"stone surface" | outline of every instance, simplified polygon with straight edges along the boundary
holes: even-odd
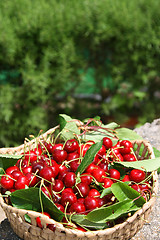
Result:
[[[131,240],[152,240],[150,239],[159,240],[160,238],[160,186],[158,191],[156,203],[150,216],[149,219],[148,223],[145,223],[143,227]],[[138,134],[142,136],[143,138],[151,143],[151,145],[155,147],[160,150],[160,119],[156,119],[151,123],[147,123],[141,127],[134,130],[138,133]],[[2,209],[0,207],[0,240],[21,240],[13,231],[11,228],[9,223]],[[159,175],[159,187],[160,185],[160,173]]]

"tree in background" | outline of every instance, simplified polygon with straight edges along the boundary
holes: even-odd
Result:
[[[92,117],[97,114],[107,121],[111,115],[115,121],[123,122],[130,116],[135,115],[140,123],[151,121],[158,116],[160,107],[159,99],[160,95],[159,89],[160,85],[159,63],[160,55],[160,35],[159,0],[140,0],[131,1],[125,0],[120,1],[102,0],[85,1],[77,0],[64,1],[48,0],[22,0],[0,1],[0,111],[0,125],[1,133],[0,146],[11,146],[22,143],[23,139],[30,134],[36,134],[41,129],[46,130],[55,124],[57,114],[62,111],[76,117]],[[98,101],[94,100],[80,101],[73,98],[79,94],[84,94],[88,96],[98,94]]]

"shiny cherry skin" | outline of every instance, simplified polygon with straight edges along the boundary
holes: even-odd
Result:
[[[133,162],[133,161],[137,161],[135,156],[132,154],[131,153],[123,155],[123,157],[124,161]]]
[[[109,174],[110,178],[113,178],[111,180],[114,182],[118,182],[115,180],[119,180],[120,178],[120,172],[116,169],[111,169],[108,171],[110,175]]]
[[[26,186],[29,186],[29,181],[27,177],[23,175],[20,175],[15,183],[15,189],[17,190],[21,189],[25,189]]]
[[[107,137],[104,137],[103,140],[103,144],[107,150],[113,146],[113,143],[111,139]]]
[[[69,210],[69,212],[74,213],[72,212],[77,213],[81,213],[81,214],[85,212],[86,210],[85,205],[82,203],[76,202],[72,204]]]
[[[41,169],[39,175],[43,178],[48,181],[51,181],[53,177],[53,172],[51,167],[45,167]]]
[[[70,205],[71,205],[78,200],[77,199],[77,198],[75,194],[73,193],[66,192],[62,194],[61,197],[60,203],[63,204],[61,205],[65,207],[67,203]]]
[[[14,180],[13,180],[11,175],[7,174],[8,175],[3,175],[1,178],[0,183],[2,187],[3,188],[9,190],[7,189],[12,189],[14,185]]]
[[[104,177],[106,177],[106,174],[104,170],[99,167],[94,169],[93,168],[92,175],[98,182],[103,182]]]
[[[87,196],[85,199],[84,204],[87,210],[92,210],[99,207],[99,203],[97,199],[95,197],[91,197]]]
[[[65,176],[64,177],[64,183],[66,187],[70,187],[69,188],[74,186],[76,181],[76,174],[73,172],[67,172]]]
[[[7,172],[5,173],[10,175],[13,171],[18,170],[20,169],[15,165],[16,166],[11,166],[7,168],[5,172]]]
[[[134,169],[130,172],[129,176],[130,180],[135,182],[138,183],[144,180],[145,180],[146,176],[146,173],[143,171],[138,169]]]
[[[120,142],[120,150],[119,150],[122,155],[127,154],[129,154],[133,148],[133,146],[131,142],[127,140],[123,140],[121,141]]]
[[[79,197],[85,198],[88,194],[90,190],[90,188],[88,184],[84,183],[80,182],[82,183],[78,183],[74,188],[74,191],[77,195]]]
[[[108,188],[111,187],[114,182],[109,178],[104,178],[102,185],[104,188]]]
[[[74,152],[78,150],[79,146],[78,141],[75,139],[71,139],[67,140],[67,141],[64,146],[64,150],[68,153]]]
[[[67,152],[65,150],[61,149],[55,149],[52,154],[54,160],[59,164],[60,164],[67,159]]]

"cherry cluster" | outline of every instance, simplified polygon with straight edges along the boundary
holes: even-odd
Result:
[[[11,192],[21,189],[25,189],[26,186],[31,187],[39,187],[48,198],[54,202],[54,203],[60,211],[70,214],[76,213],[81,214],[86,214],[94,209],[102,206],[111,204],[114,200],[112,193],[100,198],[100,196],[103,189],[111,187],[112,184],[118,181],[130,181],[132,189],[133,188],[140,193],[147,201],[145,192],[150,190],[150,186],[149,182],[145,182],[146,174],[143,170],[134,169],[126,172],[126,174],[123,179],[119,171],[111,166],[114,161],[138,161],[134,153],[132,143],[127,140],[118,141],[115,146],[109,137],[104,137],[102,146],[95,156],[93,161],[85,170],[82,174],[78,174],[77,170],[89,148],[96,142],[92,141],[88,141],[84,143],[79,143],[78,139],[70,139],[63,143],[57,143],[53,144],[44,141],[39,143],[35,149],[25,152],[24,153],[22,159],[19,159],[15,165],[6,169],[5,173],[1,178],[0,183],[4,193],[9,190]],[[37,224],[41,227],[39,220],[37,218]]]

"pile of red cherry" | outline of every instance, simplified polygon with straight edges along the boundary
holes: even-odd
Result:
[[[136,169],[131,170],[127,170],[126,174],[122,180],[119,171],[112,167],[112,162],[119,161],[137,161],[136,157],[134,153],[132,143],[127,140],[118,141],[116,145],[113,146],[112,140],[108,137],[104,137],[102,146],[94,158],[93,162],[89,165],[81,175],[76,171],[87,151],[94,142],[92,141],[88,141],[80,144],[76,139],[70,139],[63,143],[57,143],[55,144],[44,142],[39,143],[35,149],[25,152],[22,158],[18,160],[15,166],[12,166],[6,169],[5,173],[1,178],[0,183],[4,194],[7,191],[13,192],[14,191],[25,188],[25,186],[32,187],[41,187],[41,189],[55,204],[60,211],[70,213],[86,214],[92,210],[108,204],[115,200],[112,194],[110,194],[100,198],[101,192],[103,189],[111,187],[112,184],[118,181],[131,181],[130,186],[142,194],[142,195],[147,201],[145,192],[150,191],[150,185],[148,181],[145,182],[146,174],[144,171]],[[37,224],[41,227],[41,223],[37,220]]]

